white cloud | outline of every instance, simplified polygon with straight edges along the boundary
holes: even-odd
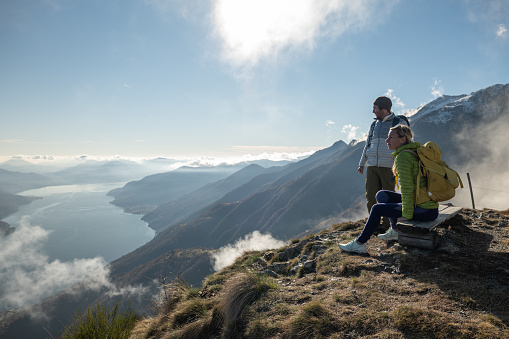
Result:
[[[274,59],[291,50],[309,51],[314,49],[320,39],[327,38],[335,39],[347,31],[369,27],[382,22],[379,18],[384,17],[397,0],[378,1],[362,0],[353,1],[343,0],[243,0],[214,0],[212,18],[216,33],[222,44],[222,58],[236,68],[251,67],[256,65],[263,60]]]
[[[335,122],[331,120],[327,120],[325,124],[325,125],[327,129],[327,138],[329,139],[333,138],[335,133],[334,134],[335,128]]]
[[[279,248],[285,246],[286,242],[274,238],[269,234],[262,234],[258,231],[255,231],[247,235],[242,239],[240,239],[233,244],[229,244],[221,248],[212,254],[213,266],[216,271],[234,263],[235,260],[247,251],[259,251],[269,249]]]
[[[346,124],[348,125],[344,125],[342,129],[342,133],[345,133],[347,136],[347,141],[350,141],[354,139],[359,139],[360,137],[358,135],[360,127],[351,125],[352,124]]]
[[[497,27],[496,35],[497,33],[497,36],[502,37],[506,37],[507,31],[507,27],[506,29],[505,25],[501,24]]]
[[[473,22],[482,22],[486,24],[491,26],[493,22],[502,21],[507,19],[507,15],[509,8],[509,2],[506,0],[470,0],[464,1],[467,11],[469,20]]]
[[[405,105],[402,100],[394,95],[394,90],[390,89],[388,89],[386,93],[384,95],[391,99],[392,103],[392,110],[395,111],[395,108],[400,108],[398,109],[403,110]]]
[[[226,158],[214,157],[216,163],[231,163],[231,164],[248,161],[265,159],[274,161],[287,160],[293,161],[301,159],[310,155],[316,151],[319,147],[289,146],[257,145],[247,146],[236,145],[238,146],[230,146],[231,149],[245,154],[239,156]]]
[[[4,140],[0,140],[0,143],[17,144],[18,143],[26,143],[26,141],[21,139],[2,139]]]
[[[147,175],[157,173],[171,171],[183,166],[198,167],[208,166],[231,165],[253,161],[265,160],[274,161],[299,161],[311,155],[323,147],[293,146],[284,146],[258,145],[244,146],[238,145],[236,146],[231,146],[227,156],[206,156],[184,157],[159,157],[158,163],[155,163],[156,158],[113,156],[93,156],[89,155],[63,156],[59,157],[48,155],[35,155],[0,156],[0,163],[15,159],[22,160],[39,165],[37,172],[45,171],[45,167],[62,169],[78,165],[88,161],[106,161],[123,160],[136,162],[145,166],[147,171]]]
[[[439,97],[443,96],[444,91],[444,87],[440,80],[435,80],[432,86],[431,87],[431,93],[435,99]]]
[[[118,288],[109,281],[109,271],[103,258],[99,257],[88,259],[77,259],[67,262],[63,262],[59,260],[50,261],[48,257],[42,250],[42,245],[47,239],[50,232],[39,226],[30,225],[29,219],[25,216],[13,233],[0,239],[0,311],[25,306],[36,303],[47,297],[60,292],[75,284],[80,283],[82,288],[97,290],[104,287],[108,288],[108,294],[112,295],[121,294],[137,294],[145,292],[144,288],[136,287]]]

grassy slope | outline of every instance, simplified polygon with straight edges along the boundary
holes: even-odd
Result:
[[[292,245],[275,251],[247,253],[234,264],[208,277],[201,290],[192,289],[181,283],[166,285],[166,295],[157,314],[138,323],[130,338],[234,337],[259,338],[312,338],[316,337],[335,338],[351,337],[374,338],[509,338],[509,213],[465,209],[460,216],[438,230],[441,236],[441,245],[436,251],[429,251],[401,246],[395,242],[386,243],[375,237],[368,242],[368,255],[352,255],[340,252],[336,242],[351,239],[361,231],[364,222],[346,223],[336,225],[316,235],[294,241]]]

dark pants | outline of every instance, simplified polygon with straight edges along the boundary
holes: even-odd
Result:
[[[377,204],[376,197],[377,191],[384,190],[394,191],[395,185],[394,175],[391,168],[373,166],[369,166],[366,170],[366,192],[367,208],[369,213],[373,205]],[[382,229],[386,230],[390,227],[389,224],[389,220],[386,218],[382,218]]]
[[[402,216],[402,211],[401,194],[392,191],[382,190],[376,194],[376,199],[377,203],[371,208],[371,211],[365,226],[357,241],[362,244],[366,243],[375,231],[380,226],[380,220],[382,216],[388,217],[392,228],[396,228],[397,219]],[[424,221],[428,221],[435,220],[438,216],[438,208],[434,209],[426,209],[416,206],[414,209],[413,220]]]

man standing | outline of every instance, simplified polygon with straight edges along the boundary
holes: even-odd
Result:
[[[375,120],[372,124],[369,131],[367,140],[359,163],[358,172],[363,175],[366,167],[366,195],[368,212],[370,212],[372,207],[376,202],[375,195],[380,190],[389,190],[394,191],[395,187],[395,179],[392,172],[393,160],[392,151],[388,149],[385,140],[389,132],[390,128],[398,124],[402,124],[409,125],[406,117],[398,116],[391,112],[392,102],[389,97],[379,96],[373,103],[373,112],[375,115]],[[390,226],[388,218],[383,218],[382,224],[379,230],[387,230]]]

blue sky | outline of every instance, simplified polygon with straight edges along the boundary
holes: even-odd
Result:
[[[499,83],[509,83],[509,2],[505,0],[326,1],[310,0],[79,0],[0,0],[0,157],[20,156],[35,157],[88,155],[134,157],[232,156],[267,153],[299,153],[328,147],[338,140],[348,142],[365,134],[373,117],[372,102],[377,96],[386,94],[393,98],[393,110],[399,113],[414,109],[442,94],[451,95],[466,94]]]

